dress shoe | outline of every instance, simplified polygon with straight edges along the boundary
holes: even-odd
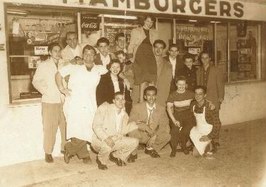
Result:
[[[138,146],[138,150],[144,150],[146,146],[145,144],[141,144],[141,142]]]
[[[134,154],[130,154],[130,155],[127,162],[130,163],[136,162],[135,161],[137,158],[137,154],[133,155]]]
[[[65,163],[69,164],[68,163],[70,162],[71,156],[66,150],[64,153],[64,159]]]
[[[127,164],[125,162],[118,158],[114,157],[112,153],[111,153],[109,157],[110,161],[114,162],[117,166],[124,166]]]
[[[183,151],[184,154],[187,155],[189,154],[189,150],[186,148],[184,148]]]
[[[45,161],[48,163],[53,163],[54,162],[53,158],[51,154],[45,154]]]
[[[214,153],[216,153],[218,151],[218,147],[221,145],[217,142],[212,142],[212,150],[210,150]]]
[[[171,156],[172,158],[176,156],[176,150],[172,150],[170,154],[170,158]]]
[[[83,158],[83,163],[86,164],[91,164],[92,162],[90,156]]]
[[[102,164],[98,158],[97,156],[96,162],[98,166],[98,169],[103,170],[107,170],[108,168],[106,165]]]
[[[115,163],[119,166],[126,166],[126,163],[120,159],[117,159],[117,163]]]
[[[153,158],[159,158],[160,156],[154,149],[148,150],[149,149],[145,149],[145,153],[149,155]]]

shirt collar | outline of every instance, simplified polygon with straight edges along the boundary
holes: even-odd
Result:
[[[156,103],[154,103],[152,107],[149,106],[147,102],[146,101],[146,106],[148,110],[151,110],[156,109]]]

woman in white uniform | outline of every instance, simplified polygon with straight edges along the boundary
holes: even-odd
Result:
[[[206,88],[203,86],[197,86],[195,89],[195,98],[196,102],[192,103],[191,106],[193,110],[194,115],[196,119],[196,126],[191,129],[190,134],[190,138],[195,146],[193,152],[196,155],[200,154],[201,156],[205,154],[206,152],[211,150],[207,150],[210,144],[212,139],[216,136],[219,131],[219,127],[221,123],[219,119],[217,110],[205,99],[206,95]]]
[[[86,163],[90,162],[90,158],[89,153],[87,147],[87,142],[91,142],[92,134],[92,124],[95,112],[97,108],[96,99],[96,89],[102,74],[106,73],[107,70],[101,65],[95,65],[94,62],[96,52],[94,48],[90,45],[86,45],[83,49],[83,57],[84,65],[74,65],[70,64],[61,69],[56,75],[56,80],[59,90],[66,96],[64,106],[64,111],[67,123],[67,131],[66,135],[68,140],[72,140],[65,145],[65,162],[68,163],[70,158],[76,155]],[[64,88],[62,82],[63,78],[69,75],[68,88]]]

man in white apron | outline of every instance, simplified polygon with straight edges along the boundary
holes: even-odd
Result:
[[[95,65],[94,62],[96,51],[92,46],[86,45],[83,49],[83,58],[84,64],[80,65],[74,65],[70,64],[60,69],[56,76],[56,81],[59,89],[65,96],[64,111],[67,123],[67,139],[72,141],[67,142],[65,146],[65,153],[64,158],[66,163],[69,163],[69,159],[73,156],[77,155],[85,163],[91,163],[89,152],[87,148],[87,143],[91,141],[93,132],[92,131],[92,124],[95,112],[97,108],[96,99],[96,88],[99,82],[100,78],[102,74],[106,73],[106,69],[100,65]],[[68,88],[64,88],[62,83],[63,77],[69,76]]]
[[[195,89],[195,98],[196,102],[192,103],[191,107],[193,110],[194,115],[196,119],[196,126],[191,129],[190,133],[190,137],[194,145],[195,146],[193,151],[194,155],[198,155],[198,154],[202,156],[208,151],[207,149],[211,142],[213,138],[215,138],[219,130],[221,123],[219,119],[218,113],[216,109],[213,109],[213,106],[205,99],[206,97],[206,88],[203,86],[197,86]]]

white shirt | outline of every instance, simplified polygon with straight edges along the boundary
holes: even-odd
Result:
[[[80,50],[78,46],[78,44],[75,49],[74,49],[70,47],[70,51],[71,50],[74,57],[79,56],[80,58]]]
[[[114,87],[114,92],[119,92],[120,90],[119,85],[118,78],[114,76],[111,74],[109,75],[111,75],[111,79],[113,83]]]
[[[173,79],[175,77],[176,63],[176,59],[172,59],[169,55],[169,62],[171,63],[172,67],[172,73]]]
[[[34,76],[33,79],[32,83],[37,90],[42,94],[42,102],[49,103],[61,103],[63,100],[63,96],[60,92],[56,84],[55,79],[55,75],[59,69],[61,69],[64,64],[61,60],[58,63],[58,69],[57,67],[55,63],[54,59],[50,58],[45,61],[39,64]]]
[[[105,66],[106,67],[111,61],[110,55],[109,54],[105,57],[100,53],[99,52],[101,60],[103,64],[103,66]]]
[[[116,116],[115,115],[116,127],[117,132],[120,132],[121,131],[122,121],[125,114],[125,112],[123,108],[120,112],[118,111],[115,112]]]
[[[154,111],[155,108],[156,110],[156,106],[155,102],[154,104],[151,108],[148,104],[147,102],[146,105],[148,117],[147,120],[148,118],[147,123],[147,125],[150,121],[150,118],[152,114]]]

